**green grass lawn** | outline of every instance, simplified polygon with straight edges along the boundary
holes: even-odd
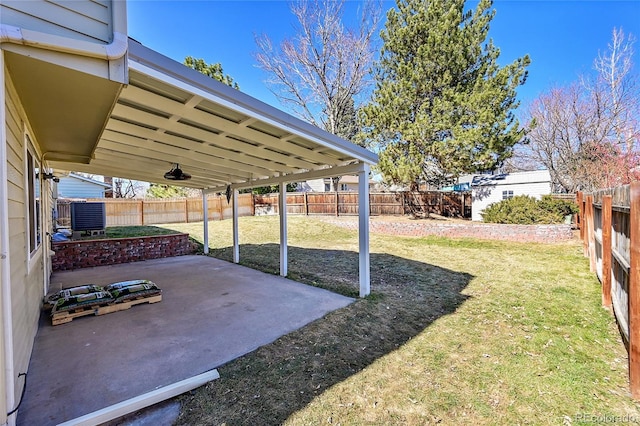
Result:
[[[172,234],[176,232],[162,227],[154,226],[117,226],[115,227],[110,227],[106,228],[105,237],[108,238],[126,238],[144,236],[154,236]],[[103,238],[103,237],[97,236]]]
[[[174,234],[178,231],[169,229],[165,227],[155,226],[111,226],[111,227],[106,228],[104,235],[81,235],[78,237],[74,237],[74,240],[80,240],[84,241],[88,240],[109,239],[132,238],[147,236],[154,236]]]
[[[628,389],[627,355],[610,311],[602,308],[599,283],[590,271],[579,241],[563,244],[530,244],[460,239],[371,236],[372,295],[219,368],[221,378],[183,397],[179,425],[260,424],[509,424],[581,424],[590,416],[631,416],[640,422],[640,406],[631,399]],[[357,234],[312,218],[292,216],[289,221],[290,278],[352,296],[358,293]],[[249,217],[240,219],[241,263],[272,273],[278,272],[278,217]],[[210,246],[214,256],[229,260],[231,256],[231,221],[210,222]],[[202,241],[201,224],[165,225]]]

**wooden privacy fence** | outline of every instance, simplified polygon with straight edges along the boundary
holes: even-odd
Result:
[[[580,210],[580,233],[584,246],[584,254],[590,258],[590,267],[597,275],[602,284],[602,302],[604,306],[611,307],[628,350],[629,358],[629,376],[631,393],[635,399],[640,399],[640,182],[635,182],[630,185],[598,191],[591,194],[577,193]]]
[[[107,226],[122,226],[133,225],[134,220],[136,225],[146,225],[162,223],[179,223],[204,221],[202,198],[181,198],[179,199],[155,199],[133,200],[121,204],[118,200],[109,200],[106,205]],[[232,205],[226,201],[226,197],[216,196],[208,198],[208,209],[207,216],[209,220],[219,220],[232,218]],[[241,194],[238,198],[238,215],[243,216],[252,215],[251,194]]]
[[[89,199],[88,202],[105,202],[106,226],[134,226],[164,223],[179,223],[203,221],[203,198],[179,198],[175,199]],[[401,215],[410,214],[423,215],[431,213],[452,217],[471,217],[471,193],[429,192],[408,192],[370,193],[370,215]],[[337,216],[358,214],[358,192],[335,192],[325,193],[297,192],[287,194],[287,213],[303,215],[328,215]],[[247,216],[278,213],[278,193],[262,195],[248,194],[238,194],[238,216]],[[224,196],[213,195],[208,197],[208,220],[218,220],[232,218],[232,206]],[[70,200],[57,200],[58,225],[70,226]]]
[[[459,193],[434,191],[418,192],[399,192],[370,193],[370,215],[390,215],[423,214],[433,213],[450,217],[471,217],[471,193]],[[301,192],[299,193],[287,193],[287,214],[316,215],[330,215],[337,216],[358,214],[358,192],[335,192],[323,193]],[[267,194],[265,195],[254,195],[255,214],[261,214],[261,211],[278,213],[278,194]]]

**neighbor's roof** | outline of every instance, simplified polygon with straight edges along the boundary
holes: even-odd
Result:
[[[70,178],[82,181],[87,183],[106,188],[110,188],[113,186],[112,185],[86,177],[79,175],[75,173],[71,173],[68,175],[60,178],[63,179],[70,179]]]
[[[549,183],[551,180],[549,170],[538,170],[536,171],[531,171],[510,173],[506,173],[495,175],[474,175],[471,185],[474,186],[499,185],[531,184],[534,183]]]
[[[163,175],[177,162],[183,171],[192,175],[192,180],[172,183],[186,186],[219,190],[229,184],[258,186],[268,184],[282,176],[290,176],[292,181],[354,173],[364,164],[376,164],[376,154],[322,130],[168,58],[130,39],[129,46],[129,85],[122,90],[89,163],[73,165],[77,171],[128,178],[152,182],[171,183],[163,179]],[[69,163],[54,163],[54,167],[68,167]]]
[[[358,177],[357,175],[345,175],[340,177],[339,183],[350,184],[356,184],[359,182]],[[376,182],[372,179],[369,179],[368,181],[370,185]]]

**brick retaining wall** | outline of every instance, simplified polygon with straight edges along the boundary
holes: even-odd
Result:
[[[106,239],[60,242],[52,242],[52,249],[56,252],[52,259],[52,270],[70,270],[91,267],[140,261],[151,259],[177,256],[190,254],[195,251],[188,234],[175,234],[169,235],[113,239]]]
[[[412,222],[375,221],[370,221],[370,232],[391,235],[416,236],[468,237],[483,239],[525,242],[542,242],[540,243],[566,241],[573,238],[573,232],[571,226],[562,224],[554,225],[518,225],[475,223],[434,223],[433,221],[419,220]],[[353,230],[358,230],[358,222],[354,220],[326,219],[330,223]]]

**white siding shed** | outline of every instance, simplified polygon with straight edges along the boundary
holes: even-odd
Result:
[[[540,170],[536,171],[532,171],[495,175],[477,175],[473,177],[472,186],[472,221],[482,221],[482,213],[490,204],[502,201],[504,199],[520,195],[528,195],[539,199],[544,195],[551,193],[551,178],[548,170]]]

